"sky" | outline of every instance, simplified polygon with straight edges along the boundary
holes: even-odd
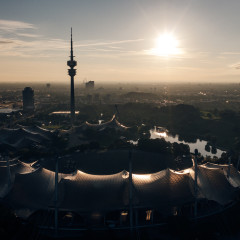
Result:
[[[162,83],[185,82],[191,83],[202,82],[214,83],[219,82],[227,83],[240,82],[240,32],[239,28],[240,18],[240,0],[235,0],[40,0],[0,0],[0,82],[33,82],[40,83],[69,82],[66,63],[69,59],[70,49],[70,28],[73,27],[74,55],[78,63],[75,83],[92,80],[98,83],[102,82],[113,83]],[[163,41],[157,40],[164,36],[169,36]]]

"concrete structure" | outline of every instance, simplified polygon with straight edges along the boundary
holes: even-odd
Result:
[[[72,33],[72,27],[71,29],[71,46],[70,57],[70,61],[67,61],[67,65],[71,68],[69,70],[68,68],[68,73],[71,78],[71,93],[70,100],[71,104],[70,109],[71,107],[71,118],[72,122],[74,121],[75,117],[75,104],[74,87],[74,77],[76,74],[76,69],[73,68],[77,65],[77,61],[74,60],[73,52],[73,48]]]
[[[24,87],[26,88],[22,91],[23,101],[23,111],[26,112],[33,112],[35,108],[34,103],[34,90],[30,87]]]

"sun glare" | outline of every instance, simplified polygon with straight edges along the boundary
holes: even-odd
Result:
[[[168,56],[181,54],[181,51],[179,47],[179,42],[172,34],[166,33],[161,35],[156,39],[156,43],[155,48],[154,47],[151,51],[151,54],[159,56],[163,56],[168,57]]]

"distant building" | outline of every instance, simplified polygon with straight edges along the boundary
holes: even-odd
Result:
[[[96,93],[95,95],[94,93],[94,102],[99,103],[100,101],[100,94]]]
[[[26,112],[33,112],[35,108],[34,105],[34,90],[30,87],[24,87],[26,88],[22,91],[23,99],[23,111]]]
[[[89,81],[85,83],[86,90],[87,89],[94,89],[94,81]]]
[[[89,94],[86,96],[86,100],[87,104],[92,104],[93,100],[93,96]]]
[[[103,99],[104,103],[109,104],[111,101],[111,94],[107,94],[103,96]]]

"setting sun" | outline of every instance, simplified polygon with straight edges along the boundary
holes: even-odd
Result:
[[[156,39],[156,43],[155,48],[154,47],[151,51],[151,54],[159,56],[165,56],[167,57],[171,55],[177,55],[182,53],[179,47],[179,42],[172,34],[166,33],[165,34],[159,35],[160,36]]]

